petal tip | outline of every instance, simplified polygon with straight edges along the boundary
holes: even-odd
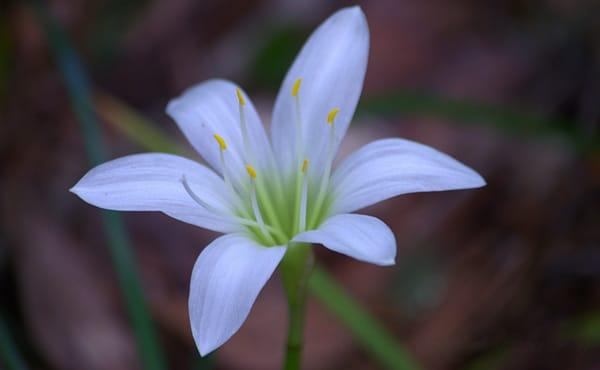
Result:
[[[481,182],[482,186],[488,185],[487,184],[487,182],[484,177],[479,174],[478,174],[480,182]]]
[[[367,20],[365,15],[362,9],[359,5],[354,5],[356,6],[352,6],[340,9],[335,15],[340,17],[344,17],[365,25],[367,24]]]
[[[383,256],[380,258],[376,260],[372,261],[372,263],[377,265],[380,266],[394,266],[396,263],[395,258],[396,260],[396,244],[394,243],[393,247],[389,246],[391,247],[387,250],[390,252],[387,256]]]
[[[479,188],[487,185],[487,183],[483,177],[477,171],[472,168],[461,163],[458,165],[462,166],[463,172],[467,177],[465,180],[468,182],[469,188]]]
[[[486,180],[478,173],[477,172],[473,170],[473,178],[474,176],[473,183],[473,188],[480,188],[486,186],[487,184]]]
[[[200,356],[204,357],[213,352],[225,342],[225,340],[220,340],[216,337],[212,336],[208,333],[204,332],[199,332],[195,329],[192,323],[192,335],[197,347]],[[190,317],[190,322],[192,322],[192,317]]]
[[[173,119],[175,119],[178,102],[179,98],[172,98],[168,103],[165,109],[166,114]]]
[[[77,196],[81,197],[81,181],[83,180],[79,180],[77,183],[67,190],[70,192],[77,195]]]
[[[206,356],[215,350],[218,346],[200,345],[197,346],[200,355],[201,357],[205,357]]]
[[[381,262],[381,266],[394,266],[396,263],[395,258],[390,258],[392,259],[387,260],[382,263]]]
[[[484,178],[476,171],[472,168],[465,165],[459,162],[457,162],[459,166],[459,171],[462,167],[463,182],[463,186],[456,189],[471,189],[480,188],[486,186],[487,184]]]
[[[345,12],[352,13],[356,15],[360,15],[364,16],[364,13],[360,5],[352,5],[354,6],[350,6],[340,9],[339,13]]]

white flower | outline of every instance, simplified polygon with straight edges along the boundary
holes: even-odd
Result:
[[[250,99],[233,83],[222,80],[210,80],[194,86],[169,103],[167,111],[211,168],[175,155],[152,153],[127,156],[98,166],[87,173],[71,190],[87,202],[102,208],[126,211],[160,211],[176,219],[225,234],[208,245],[199,256],[192,273],[189,309],[193,335],[201,354],[207,354],[228,340],[241,326],[258,294],[282,259],[290,242],[319,243],[330,249],[366,262],[382,265],[394,265],[396,250],[394,234],[383,222],[374,217],[350,213],[391,197],[408,193],[481,187],[486,183],[477,173],[452,158],[424,145],[397,138],[373,141],[345,159],[337,169],[332,170],[332,162],[353,115],[362,87],[368,58],[369,36],[366,18],[358,6],[340,10],[323,23],[310,37],[288,72],[275,102],[270,141]]]

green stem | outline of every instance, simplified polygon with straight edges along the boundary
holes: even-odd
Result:
[[[286,348],[286,354],[284,366],[284,370],[299,370],[301,366],[302,347],[304,316],[304,304],[300,305],[290,305],[289,310],[289,326],[290,324]]]
[[[285,292],[288,300],[289,320],[288,335],[285,360],[283,367],[284,370],[299,370],[301,367],[301,362],[303,342],[303,333],[308,280],[314,263],[314,259],[311,245],[307,244],[295,244],[290,244],[281,265],[281,273]]]

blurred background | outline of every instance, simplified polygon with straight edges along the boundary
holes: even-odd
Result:
[[[371,34],[371,51],[363,96],[341,154],[379,137],[400,136],[436,147],[481,172],[489,186],[476,190],[407,195],[365,210],[389,223],[398,240],[397,266],[389,268],[372,266],[317,248],[321,269],[363,309],[357,314],[334,305],[345,300],[326,293],[324,281],[313,281],[306,328],[305,369],[600,369],[600,160],[599,153],[600,93],[600,4],[593,0],[379,0],[358,2],[367,16]],[[155,213],[117,215],[100,212],[67,191],[95,162],[143,151],[192,152],[164,111],[167,102],[188,86],[213,76],[233,79],[248,91],[267,123],[278,85],[309,32],[334,11],[349,4],[341,1],[245,0],[111,0],[26,2],[11,0],[0,3],[0,369],[277,369],[281,364],[286,327],[286,304],[277,274],[265,287],[242,329],[217,352],[201,360],[191,338],[187,313],[188,280],[196,256],[215,235]]]

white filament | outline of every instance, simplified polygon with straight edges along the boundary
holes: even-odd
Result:
[[[303,138],[302,117],[301,113],[300,96],[298,91],[294,98],[295,102],[296,120],[295,118],[296,136],[295,144],[296,154],[296,160],[299,164],[304,154],[303,151]]]
[[[255,182],[253,178],[251,181],[251,189],[250,193],[252,209],[259,228],[264,236],[268,239],[270,243],[276,244],[271,235],[267,230],[258,204],[256,195]]]
[[[299,232],[302,232],[306,230],[306,219],[308,195],[308,184],[306,171],[302,171],[302,182],[301,199],[299,215]]]

